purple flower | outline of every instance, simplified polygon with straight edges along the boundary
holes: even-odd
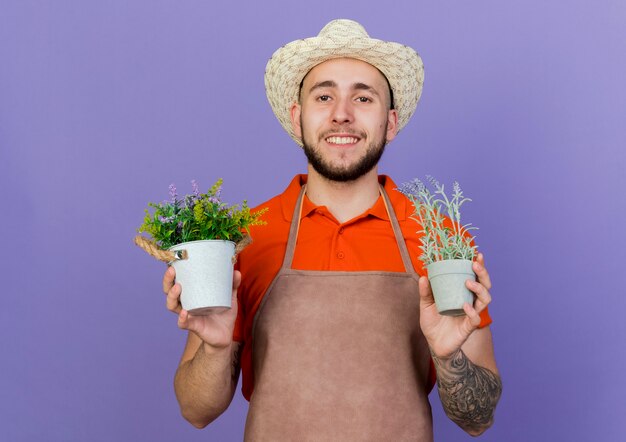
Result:
[[[427,181],[434,187],[438,189],[443,186],[432,176],[428,175],[426,175]]]
[[[200,195],[200,194],[199,190],[198,185],[195,179],[191,181],[193,193],[195,197],[199,197]]]
[[[406,195],[411,195],[416,196],[425,190],[424,184],[418,179],[413,180],[402,184],[398,189],[402,193]]]
[[[176,202],[177,194],[177,190],[174,184],[170,184],[169,187],[169,192],[171,199],[172,202]]]
[[[174,216],[167,217],[161,216],[159,216],[159,221],[162,223],[169,223],[173,221],[174,220]]]
[[[220,202],[218,198],[216,197],[210,197],[208,198],[209,202],[210,202],[214,204],[219,204]]]

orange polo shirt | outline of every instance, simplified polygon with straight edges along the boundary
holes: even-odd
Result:
[[[302,214],[292,268],[302,270],[355,271],[368,271],[372,270],[401,272],[405,270],[382,197],[366,212],[344,223],[339,223],[325,206],[316,206],[305,196],[303,201]],[[249,401],[255,384],[252,368],[252,327],[255,314],[268,288],[281,267],[283,259],[294,209],[302,186],[307,181],[307,175],[297,175],[283,193],[258,206],[255,210],[267,207],[269,211],[262,217],[268,225],[251,227],[252,243],[239,255],[237,267],[242,272],[242,282],[238,292],[238,314],[232,339],[243,344],[241,359],[242,377],[242,393]],[[426,274],[423,264],[418,258],[421,253],[417,222],[409,218],[414,211],[410,201],[396,189],[395,182],[383,175],[378,179],[387,192],[401,229],[416,273],[421,276]],[[492,321],[486,308],[481,315],[481,327],[489,325]],[[435,379],[434,368],[431,368],[431,389]]]

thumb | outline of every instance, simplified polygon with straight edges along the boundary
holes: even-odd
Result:
[[[189,330],[189,319],[190,319],[188,311],[181,309],[178,316],[178,327],[185,330]]]
[[[428,279],[425,275],[419,278],[418,287],[419,287],[420,303],[420,309],[424,309],[430,307],[435,303],[430,284]]]
[[[236,269],[233,273],[233,285],[231,301],[231,305],[234,309],[237,305],[238,297],[238,289],[241,283],[241,273],[237,270]]]
[[[236,291],[237,291],[241,282],[241,272],[237,270],[234,270],[233,273],[233,290]]]

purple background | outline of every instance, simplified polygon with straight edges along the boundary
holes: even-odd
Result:
[[[395,1],[391,3],[354,1],[216,3],[204,1],[19,1],[0,4],[0,185],[4,195],[0,218],[3,301],[0,310],[0,441],[102,441],[241,440],[247,404],[238,391],[229,411],[203,431],[195,430],[180,417],[171,382],[186,338],[165,306],[160,284],[164,267],[131,243],[147,202],[163,200],[172,181],[186,194],[194,177],[206,190],[219,176],[225,179],[224,199],[235,203],[246,197],[253,206],[281,191],[295,173],[305,171],[305,157],[279,126],[264,95],[263,74],[266,62],[276,48],[294,39],[314,36],[332,17],[359,19],[372,36],[404,43],[418,49],[427,67],[424,93],[414,118],[389,148],[380,168],[398,183],[430,173],[449,185],[456,178],[474,202],[466,206],[465,219],[481,228],[477,237],[493,279],[492,330],[505,389],[493,426],[482,441],[623,441],[626,383],[624,268],[624,176],[626,137],[626,2],[615,1]],[[437,441],[471,440],[444,416],[436,394],[431,394]]]

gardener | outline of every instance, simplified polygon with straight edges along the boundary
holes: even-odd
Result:
[[[168,308],[179,314],[178,326],[191,331],[175,379],[175,390],[183,415],[194,425],[202,428],[225,411],[232,399],[242,367],[244,395],[250,402],[245,434],[251,441],[323,440],[344,441],[377,440],[432,440],[432,417],[427,396],[436,380],[446,415],[469,433],[477,436],[490,426],[501,389],[489,327],[490,279],[481,254],[474,266],[479,282],[466,284],[477,295],[473,306],[464,305],[466,316],[452,317],[438,315],[419,254],[418,226],[409,217],[413,208],[388,177],[378,175],[377,164],[385,147],[413,115],[424,80],[421,59],[410,47],[369,38],[360,24],[343,19],[329,23],[317,37],[295,41],[279,49],[268,62],[265,79],[267,96],[280,123],[304,150],[308,160],[308,174],[296,176],[284,192],[259,207],[268,207],[267,225],[252,230],[253,243],[241,253],[233,283],[232,309],[192,318],[179,304],[180,286],[174,283],[174,268],[167,269],[163,282]]]

